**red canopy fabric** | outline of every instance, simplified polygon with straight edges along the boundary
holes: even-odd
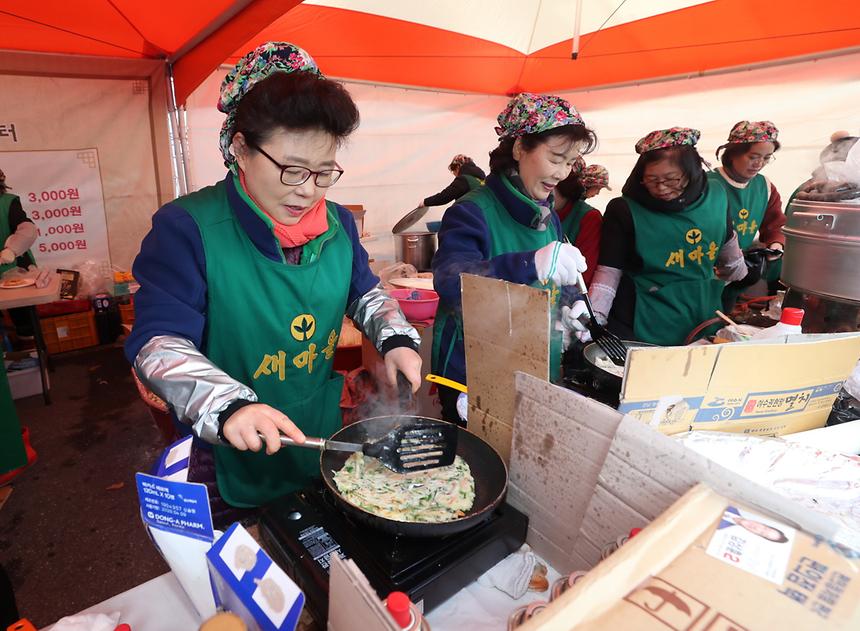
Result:
[[[381,0],[322,1],[302,5],[299,0],[88,0],[84,2],[49,0],[25,4],[15,0],[0,0],[0,48],[10,50],[173,61],[177,98],[181,103],[221,62],[230,62],[265,40],[287,40],[308,49],[327,75],[353,80],[491,94],[507,94],[519,91],[556,92],[712,70],[860,47],[860,3],[828,1],[814,3],[798,0],[717,0],[701,3],[665,0],[667,6],[685,6],[661,14],[659,0],[648,2],[648,16],[582,34],[579,59],[572,61],[570,38],[533,50],[520,50],[493,36],[492,26],[509,27],[487,13],[488,28],[477,37],[465,12],[459,29],[457,12],[448,12],[433,24],[396,18],[398,3]],[[527,0],[500,0],[480,6],[498,7],[500,17],[506,6],[541,11],[541,4]],[[586,0],[583,9],[609,11],[621,2]],[[561,5],[561,0],[544,1],[543,5]],[[438,3],[423,5],[430,12]]]

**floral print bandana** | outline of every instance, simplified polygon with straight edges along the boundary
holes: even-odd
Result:
[[[580,176],[580,182],[584,189],[596,188],[605,188],[611,191],[609,184],[609,174],[607,169],[601,165],[593,164],[585,167]]]
[[[778,131],[774,123],[767,121],[740,121],[734,125],[729,134],[727,144],[744,143],[771,142],[777,141]]]
[[[225,77],[221,85],[220,96],[217,106],[218,110],[227,114],[220,133],[220,147],[226,166],[230,167],[236,161],[230,150],[235,129],[235,118],[238,105],[243,96],[259,82],[277,72],[307,72],[323,77],[312,57],[305,50],[286,42],[268,42],[245,55]]]
[[[571,175],[581,179],[581,175],[587,167],[585,162],[582,156],[577,156],[571,169]]]
[[[695,146],[701,134],[700,130],[682,127],[671,127],[673,128],[652,131],[635,144],[635,148],[637,155],[650,151],[676,146],[688,145]]]
[[[510,101],[506,107],[497,118],[499,125],[494,129],[501,139],[520,137],[527,134],[533,134],[568,125],[577,125],[584,126],[583,119],[577,111],[568,101],[556,96],[527,93],[520,93]]]

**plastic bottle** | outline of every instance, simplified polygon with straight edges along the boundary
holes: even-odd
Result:
[[[802,333],[801,324],[805,313],[803,309],[793,308],[783,308],[779,322],[775,325],[762,330],[751,336],[750,340],[757,340],[768,339],[788,335],[798,334]]]
[[[412,603],[407,594],[400,592],[391,592],[385,602],[386,607],[392,617],[400,627],[406,631],[430,631],[430,627],[426,620],[416,606]]]

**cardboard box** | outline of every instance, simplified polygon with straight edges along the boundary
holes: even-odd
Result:
[[[807,630],[860,628],[860,554],[830,544],[825,540],[761,515],[700,485],[691,490],[659,518],[521,628],[525,631],[632,629],[639,631],[739,631],[773,629]]]
[[[860,335],[851,334],[789,336],[772,340],[702,346],[634,349],[629,354],[619,410],[668,434],[697,430],[711,430],[773,435],[783,435],[824,426],[836,395],[860,358]]]
[[[529,516],[528,544],[561,573],[591,569],[600,561],[602,548],[617,537],[654,520],[695,484],[704,482],[719,493],[788,522],[794,526],[835,540],[840,526],[826,516],[811,511],[764,488],[698,454],[669,437],[605,405],[532,376],[517,373],[515,393],[518,402],[514,422],[507,501]]]

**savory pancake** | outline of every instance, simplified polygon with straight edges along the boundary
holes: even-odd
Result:
[[[463,516],[473,505],[475,498],[475,482],[468,465],[460,456],[456,456],[452,465],[418,472],[402,474],[396,473],[387,468],[377,459],[353,452],[340,470],[334,473],[334,480],[342,496],[351,503],[378,516],[396,521],[433,523],[450,521]]]

